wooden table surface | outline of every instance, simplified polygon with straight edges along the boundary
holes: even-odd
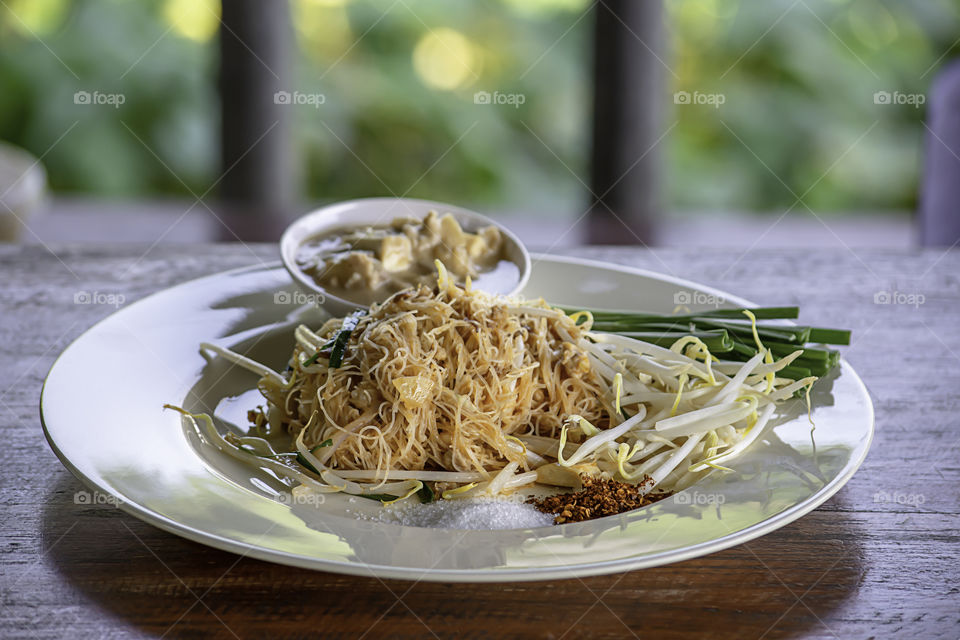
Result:
[[[0,636],[40,638],[215,637],[278,638],[320,633],[326,638],[383,637],[530,638],[725,637],[956,638],[960,635],[960,472],[960,417],[960,252],[924,251],[674,250],[583,248],[573,253],[651,269],[701,281],[766,304],[800,304],[802,318],[855,331],[846,355],[868,384],[877,410],[876,438],[864,466],[840,492],[813,513],[765,537],[710,556],[663,567],[601,577],[547,582],[465,585],[384,581],[293,569],[222,552],[164,533],[110,506],[74,504],[73,495],[83,487],[60,463],[44,441],[37,410],[42,381],[58,352],[113,307],[73,303],[78,291],[122,294],[128,302],[188,279],[277,257],[274,246],[178,246],[0,247],[0,417],[5,443],[0,449],[3,512],[0,527]],[[875,304],[875,293],[894,292],[891,304]]]

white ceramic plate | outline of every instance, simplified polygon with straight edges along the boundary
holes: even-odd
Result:
[[[863,383],[848,364],[815,388],[815,446],[801,401],[791,407],[797,418],[786,420],[734,464],[735,472],[710,475],[694,487],[648,507],[624,514],[587,522],[531,529],[495,530],[451,530],[410,527],[356,518],[356,512],[382,508],[374,502],[333,495],[322,505],[295,504],[277,482],[201,444],[174,412],[161,409],[164,403],[180,404],[193,411],[214,411],[224,427],[245,425],[246,410],[259,403],[254,376],[217,358],[207,362],[198,351],[200,341],[215,341],[282,369],[293,345],[292,327],[322,318],[318,309],[296,304],[298,297],[286,271],[280,265],[240,269],[185,283],[123,308],[89,330],[64,351],[47,377],[41,400],[41,414],[49,443],[66,466],[94,492],[92,500],[116,502],[122,509],[165,530],[211,546],[285,564],[350,574],[443,581],[539,580],[610,573],[674,562],[714,552],[771,532],[815,509],[847,482],[866,456],[873,432],[873,408]],[[653,273],[580,260],[539,256],[524,294],[561,304],[671,312],[676,300],[708,303],[721,297],[728,306],[754,306],[747,301],[709,288]]]

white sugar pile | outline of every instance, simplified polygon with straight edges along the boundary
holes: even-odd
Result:
[[[432,528],[467,529],[522,529],[549,526],[553,524],[553,515],[539,512],[531,505],[515,501],[490,499],[456,500],[442,500],[427,504],[411,504],[380,512],[378,520],[408,526]]]

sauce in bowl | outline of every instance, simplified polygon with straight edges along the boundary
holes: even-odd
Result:
[[[308,239],[297,249],[296,262],[299,269],[330,294],[358,304],[367,305],[384,300],[397,291],[421,284],[433,287],[437,278],[435,260],[441,260],[450,276],[462,285],[468,276],[477,288],[493,293],[503,293],[512,290],[520,279],[520,267],[506,257],[506,241],[497,226],[487,226],[472,232],[465,231],[451,213],[440,215],[431,210],[423,220],[407,217],[397,218],[387,225],[357,227],[334,230]]]

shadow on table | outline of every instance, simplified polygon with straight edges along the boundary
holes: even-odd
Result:
[[[477,638],[584,636],[618,638],[649,633],[659,638],[706,636],[714,638],[783,637],[806,633],[831,634],[831,614],[854,594],[863,577],[860,527],[843,512],[843,490],[829,502],[841,510],[817,511],[765,537],[716,554],[668,566],[608,576],[547,582],[484,584],[417,583],[346,576],[292,568],[259,561],[202,546],[147,525],[107,504],[74,504],[73,496],[82,486],[66,475],[48,496],[43,519],[44,550],[57,570],[96,607],[117,619],[116,627],[132,625],[145,633],[175,637],[286,637],[312,632],[328,637],[374,637],[423,638],[433,632],[440,637]],[[106,635],[112,625],[105,619],[102,630]]]

